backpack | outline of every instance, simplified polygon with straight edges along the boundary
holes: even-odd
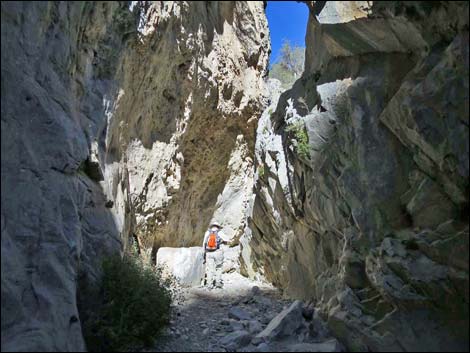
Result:
[[[211,230],[208,238],[207,245],[207,249],[210,250],[216,250],[217,248],[217,234],[216,232]]]

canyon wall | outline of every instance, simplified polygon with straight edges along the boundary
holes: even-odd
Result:
[[[355,351],[421,351],[468,350],[468,245],[469,140],[468,131],[468,3],[462,2],[327,2],[323,9],[313,2],[307,2],[311,11],[306,38],[306,57],[304,74],[291,89],[280,96],[278,104],[267,109],[260,120],[256,155],[255,198],[249,223],[250,235],[242,251],[246,274],[261,273],[289,296],[314,301],[336,335],[348,349]]]
[[[221,221],[228,239],[241,244],[241,272],[251,277],[265,277],[291,297],[314,301],[336,336],[351,350],[468,350],[468,87],[468,3],[457,2],[306,2],[311,12],[307,28],[305,72],[289,91],[282,93],[276,81],[265,82],[270,46],[263,2],[2,2],[1,7],[1,120],[2,350],[85,351],[81,329],[83,289],[97,281],[102,258],[136,244],[142,256],[152,258],[160,246],[199,246],[209,221]]]
[[[262,2],[1,2],[2,66],[1,156],[2,312],[2,350],[85,351],[77,302],[86,302],[81,290],[98,279],[100,263],[106,254],[117,253],[136,240],[142,255],[148,254],[162,244],[185,246],[202,243],[204,231],[214,217],[224,224],[228,238],[238,238],[245,227],[246,211],[252,190],[253,158],[256,123],[264,104],[264,80],[270,48],[268,31]]]
[[[117,3],[93,4],[88,3],[2,2],[1,7],[1,219],[2,254],[1,258],[2,334],[2,351],[69,351],[85,349],[77,306],[77,289],[79,277],[97,278],[99,261],[107,253],[119,252],[121,245],[121,236],[113,215],[106,206],[108,200],[98,182],[102,178],[91,154],[91,147],[104,129],[103,101],[113,82],[106,70],[112,71],[114,63],[109,57],[96,55],[105,48],[112,47],[118,51],[123,42],[118,18],[122,12],[127,10]]]
[[[203,235],[211,220],[217,219],[222,224],[229,239],[239,237],[243,230],[247,200],[252,191],[253,154],[256,124],[264,104],[264,80],[270,48],[269,35],[262,2],[159,2],[150,4],[140,4],[139,38],[132,48],[126,48],[117,76],[121,84],[109,109],[110,120],[106,136],[106,154],[103,159],[110,194],[123,170],[129,175],[130,193],[135,219],[134,232],[143,248],[156,250],[160,246],[190,246],[202,244]]]

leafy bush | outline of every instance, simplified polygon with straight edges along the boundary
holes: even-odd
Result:
[[[305,159],[309,159],[310,155],[310,150],[308,142],[308,135],[306,130],[305,130],[303,122],[301,121],[288,125],[285,132],[293,133],[296,141],[296,151],[298,155]]]
[[[172,295],[170,289],[171,282],[162,279],[160,270],[145,265],[137,256],[127,255],[123,257],[117,255],[106,258],[102,263],[103,275],[101,284],[98,290],[101,301],[96,312],[92,312],[84,323],[84,332],[85,340],[90,351],[130,351],[152,346],[162,329],[169,320]]]
[[[265,172],[265,168],[264,164],[260,164],[262,165],[259,165],[258,170],[258,174],[261,179],[263,177]]]

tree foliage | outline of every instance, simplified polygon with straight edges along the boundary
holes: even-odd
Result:
[[[284,40],[279,54],[272,66],[268,77],[277,79],[281,81],[282,87],[286,89],[291,87],[294,82],[301,76],[304,68],[305,52],[305,48],[300,46],[291,44],[290,40]]]

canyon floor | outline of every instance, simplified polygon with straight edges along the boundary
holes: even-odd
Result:
[[[261,352],[274,351],[341,351],[340,344],[334,339],[330,338],[324,324],[311,307],[302,303],[284,299],[279,291],[268,284],[250,280],[235,272],[223,275],[224,285],[223,289],[210,289],[203,286],[181,289],[179,293],[180,300],[175,304],[171,322],[152,351],[161,352],[184,352],[199,351],[214,352],[237,351],[257,351]]]

